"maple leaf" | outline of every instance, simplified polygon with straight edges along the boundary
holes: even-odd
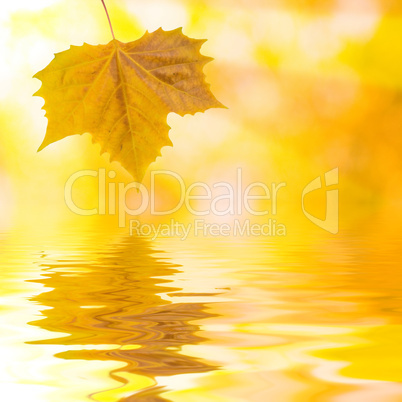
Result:
[[[50,144],[71,135],[90,133],[94,142],[101,144],[101,153],[108,152],[111,160],[117,160],[137,181],[141,181],[149,164],[155,160],[163,146],[172,145],[168,135],[169,129],[166,120],[169,112],[174,112],[182,116],[204,111],[213,107],[224,107],[210,91],[203,72],[204,65],[213,59],[200,54],[200,49],[205,40],[197,40],[185,36],[180,29],[165,31],[160,28],[152,33],[146,32],[143,37],[133,42],[123,43],[115,39],[105,45],[94,46],[85,43],[81,46],[71,46],[70,49],[57,54],[47,67],[34,76],[42,81],[42,86],[34,95],[44,97],[48,124],[45,138],[38,151]]]

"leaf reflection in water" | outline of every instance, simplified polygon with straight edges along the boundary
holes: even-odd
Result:
[[[121,242],[95,254],[95,258],[88,261],[77,261],[68,257],[41,263],[42,279],[33,281],[44,285],[46,291],[30,299],[48,308],[42,311],[44,318],[29,324],[57,333],[64,332],[66,336],[30,342],[31,344],[56,345],[99,345],[98,349],[69,350],[55,355],[60,358],[68,359],[120,361],[126,364],[124,367],[111,371],[110,376],[121,383],[127,383],[124,373],[137,374],[153,378],[159,376],[207,372],[218,368],[214,365],[180,353],[181,346],[201,343],[205,339],[196,334],[201,329],[194,321],[212,317],[203,303],[180,303],[174,304],[159,295],[181,289],[163,285],[171,281],[164,278],[178,272],[179,267],[151,255],[155,252],[146,240],[134,237],[127,237]],[[151,388],[123,399],[128,401],[139,397],[143,400],[151,399],[161,401],[166,399],[156,396],[164,390],[156,385]],[[105,345],[116,345],[111,349],[101,349]]]

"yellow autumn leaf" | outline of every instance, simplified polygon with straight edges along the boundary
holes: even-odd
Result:
[[[44,107],[48,121],[46,136],[39,150],[54,142],[74,134],[91,133],[94,142],[101,144],[101,153],[108,152],[111,160],[117,160],[137,181],[141,181],[149,164],[155,160],[163,146],[172,145],[168,136],[169,128],[166,121],[169,112],[174,112],[180,115],[193,114],[214,107],[224,107],[210,91],[203,72],[204,65],[212,59],[200,54],[200,49],[205,40],[197,40],[184,36],[180,28],[172,31],[158,30],[152,33],[146,32],[143,37],[133,42],[123,43],[114,39],[106,45],[93,46],[86,44],[82,46],[71,46],[69,50],[58,53],[49,65],[34,76],[42,81],[42,86],[35,95],[43,97],[45,101]]]

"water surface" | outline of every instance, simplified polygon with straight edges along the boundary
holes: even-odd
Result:
[[[1,234],[1,313],[2,331],[0,376],[3,390],[19,396],[16,400],[52,401],[56,400],[71,401],[284,401],[303,400],[326,401],[396,401],[402,398],[402,352],[400,246],[398,236],[370,231],[356,233],[351,231],[335,236],[315,232],[277,238],[190,238],[183,242],[176,238],[160,238],[155,240],[99,230],[63,231],[30,233],[16,230]]]

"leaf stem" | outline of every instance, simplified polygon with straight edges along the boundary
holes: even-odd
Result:
[[[106,13],[109,24],[113,38],[115,41],[115,36],[113,30],[110,18],[105,4],[104,0],[101,0]]]

